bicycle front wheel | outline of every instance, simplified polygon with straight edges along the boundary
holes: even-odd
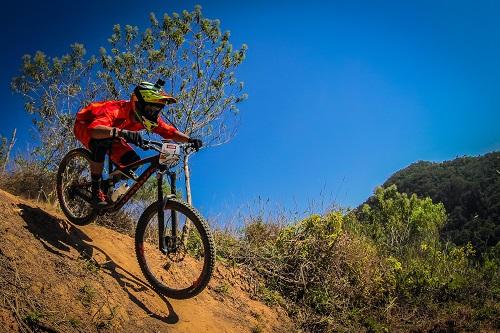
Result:
[[[157,203],[150,205],[141,216],[136,229],[135,241],[136,253],[139,265],[144,275],[156,291],[174,299],[187,299],[199,294],[207,285],[212,275],[215,263],[215,245],[207,223],[203,217],[192,207],[186,203],[177,199],[169,199],[164,208],[164,219],[165,231],[164,235],[165,251],[160,251],[159,246]],[[173,235],[172,222],[175,218],[177,222],[176,235]]]

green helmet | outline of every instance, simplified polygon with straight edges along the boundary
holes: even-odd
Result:
[[[175,103],[176,99],[163,91],[162,87],[165,83],[163,80],[159,79],[155,85],[149,82],[141,82],[134,90],[134,94],[137,99],[136,104],[136,115],[139,120],[150,133],[154,128],[158,126],[158,118],[159,114],[165,105]]]

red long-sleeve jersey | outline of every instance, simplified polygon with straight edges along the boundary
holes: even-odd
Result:
[[[85,146],[89,149],[89,142],[91,138],[91,130],[97,126],[101,125],[134,131],[144,130],[144,126],[136,118],[130,101],[121,100],[119,101],[109,101],[92,103],[79,111],[76,115],[76,119],[74,127],[74,133],[76,138]],[[166,139],[172,139],[177,130],[173,126],[166,124],[159,116],[158,121],[158,126],[152,131]],[[121,155],[132,148],[122,140],[122,144],[113,149],[111,158],[115,161],[119,161]]]
[[[144,126],[140,122],[136,120],[130,101],[120,100],[122,101],[114,101],[96,102],[89,105],[78,112],[76,116],[76,121],[75,125],[82,125],[89,130],[94,128],[99,125],[114,127],[121,129],[136,131],[144,129]],[[158,118],[158,126],[152,131],[167,139],[172,138],[176,131],[174,127],[167,124],[160,118]]]

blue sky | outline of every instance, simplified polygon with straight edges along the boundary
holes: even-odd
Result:
[[[115,23],[148,26],[148,12],[154,11],[159,18],[165,12],[191,10],[196,3],[201,4],[206,17],[221,19],[223,30],[230,30],[232,42],[236,47],[245,42],[249,47],[247,58],[236,75],[244,82],[250,99],[241,105],[241,124],[236,138],[227,145],[202,152],[192,159],[194,204],[206,215],[229,215],[261,198],[286,209],[304,211],[313,202],[334,200],[342,206],[356,206],[367,198],[375,187],[396,171],[418,160],[442,161],[464,155],[476,155],[500,149],[500,3],[496,1],[247,1],[146,1],[62,1],[49,2],[24,1],[5,5],[1,14],[5,32],[2,37],[0,98],[4,101],[0,133],[8,137],[15,126],[22,133],[15,149],[24,151],[29,143],[30,120],[23,110],[21,98],[10,91],[10,79],[17,73],[22,55],[40,50],[53,57],[66,53],[70,44],[77,42],[84,43],[89,53],[96,53],[101,45],[105,45]]]

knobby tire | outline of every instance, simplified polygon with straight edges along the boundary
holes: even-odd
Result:
[[[157,203],[154,203],[146,209],[139,220],[136,230],[135,241],[136,257],[142,272],[153,288],[158,293],[174,299],[185,299],[193,297],[200,293],[208,284],[212,275],[215,264],[215,246],[213,238],[209,230],[208,222],[190,205],[178,199],[169,198],[164,207],[164,210],[174,210],[186,216],[193,224],[200,236],[203,246],[204,253],[203,257],[204,263],[200,278],[187,288],[180,289],[172,288],[160,281],[156,277],[148,266],[147,260],[144,254],[144,235],[147,227],[157,213]],[[159,253],[159,248],[155,248]]]

